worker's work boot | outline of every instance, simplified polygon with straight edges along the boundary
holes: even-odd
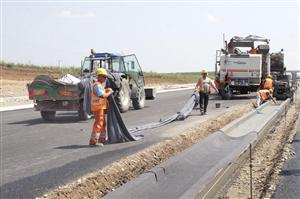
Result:
[[[96,140],[91,138],[89,142],[89,146],[96,146],[97,145],[97,141]]]
[[[97,147],[98,146],[101,147],[105,145],[102,143],[98,143]]]
[[[204,115],[204,112],[203,111],[199,112],[202,114],[200,115]]]
[[[207,112],[205,110],[204,115],[207,115]]]

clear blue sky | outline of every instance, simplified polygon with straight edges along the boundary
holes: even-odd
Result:
[[[57,65],[60,59],[63,65],[74,66],[79,66],[83,57],[89,55],[89,48],[94,48],[99,52],[122,52],[126,54],[135,53],[145,71],[165,72],[200,71],[203,67],[214,70],[215,50],[222,48],[222,36],[224,32],[227,40],[236,35],[243,36],[253,34],[269,38],[271,42],[271,51],[278,51],[283,47],[285,51],[285,61],[288,69],[299,69],[299,7],[298,2],[280,3],[242,3],[238,1],[234,3],[202,3],[194,2],[184,3],[150,2],[122,3],[112,2],[101,3],[89,2],[91,3],[68,2],[60,3],[55,1],[44,3],[29,2],[25,3],[4,1],[2,5],[2,60],[11,62],[28,63],[43,65]]]

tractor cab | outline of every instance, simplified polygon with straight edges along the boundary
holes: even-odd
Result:
[[[88,58],[87,56],[82,63],[81,71],[81,75],[85,77],[95,76],[95,72],[97,68],[105,68],[109,73],[109,79],[110,84],[115,91],[117,91],[116,100],[117,103],[121,112],[126,112],[129,108],[131,100],[132,104],[135,109],[140,109],[144,107],[146,96],[145,91],[145,87],[144,76],[139,63],[135,55],[134,54],[128,55],[124,55],[112,53],[96,53],[93,50]],[[150,89],[151,92],[154,89]],[[154,98],[153,96],[148,98]]]
[[[130,55],[125,55],[109,53],[95,53],[88,56],[90,57],[85,57],[85,58],[82,64],[81,74],[84,75],[95,74],[95,72],[97,68],[104,68],[108,70],[109,72],[114,74],[116,73],[120,74],[123,78],[128,78],[129,81],[134,88],[135,84],[134,86],[135,83],[137,87],[143,87],[145,83],[144,82],[144,76],[138,61],[135,55],[134,54]]]

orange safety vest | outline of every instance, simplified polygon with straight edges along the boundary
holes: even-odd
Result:
[[[262,100],[264,101],[269,99],[269,96],[266,94],[270,92],[267,90],[260,90],[259,93]]]
[[[250,50],[249,53],[252,54],[257,54],[257,50],[254,48]]]
[[[96,82],[92,84],[91,95],[91,111],[95,112],[96,111],[103,109],[107,109],[108,107],[108,103],[107,98],[105,98],[99,97],[94,94],[94,87],[97,85],[99,85],[104,89],[101,83],[100,82]]]
[[[202,76],[199,80],[199,85],[198,89],[199,87],[199,92],[203,92],[204,90],[204,85],[205,83],[209,83],[209,89],[208,93],[210,94],[211,93],[211,89],[212,85],[211,81],[207,76],[205,80],[203,80]]]
[[[273,83],[272,79],[268,78],[266,78],[263,86],[263,89],[267,89],[271,91],[272,91]]]

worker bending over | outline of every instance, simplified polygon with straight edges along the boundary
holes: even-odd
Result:
[[[203,70],[202,71],[201,76],[198,81],[195,88],[195,92],[199,92],[200,97],[199,99],[200,109],[201,115],[207,114],[207,109],[209,98],[211,91],[212,86],[217,93],[219,92],[214,83],[207,75],[208,73],[206,69]]]
[[[270,94],[274,93],[273,92],[273,83],[272,76],[269,74],[263,83],[262,87],[264,88],[262,89],[266,89],[270,91]]]
[[[95,119],[91,136],[89,143],[92,147],[93,146],[97,145],[98,142],[100,146],[103,146],[103,144],[106,140],[106,109],[108,109],[108,102],[107,98],[113,93],[112,89],[110,88],[105,89],[106,80],[107,76],[107,71],[103,68],[98,68],[96,71],[97,78],[96,82],[92,84],[91,95],[91,109],[94,115],[94,119]]]
[[[271,99],[276,103],[272,96],[273,90],[273,83],[272,76],[269,74],[265,80],[261,85],[262,89],[257,91],[256,96],[256,104],[254,105],[256,108],[266,101],[270,99]]]
[[[256,96],[256,104],[254,105],[256,109],[258,107],[265,102],[270,99],[271,99],[270,91],[266,89],[262,89],[262,90],[257,91]]]

